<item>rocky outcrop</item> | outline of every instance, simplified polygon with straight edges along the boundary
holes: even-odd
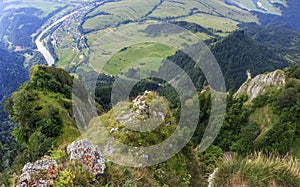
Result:
[[[116,114],[116,118],[120,121],[119,122],[123,124],[129,122],[127,123],[131,123],[135,124],[139,122],[136,121],[144,121],[150,118],[155,118],[160,120],[163,121],[165,120],[166,106],[164,103],[163,99],[158,96],[155,92],[149,91],[145,91],[143,95],[140,95],[135,98],[132,102],[132,106],[126,109],[122,107],[122,112]]]
[[[74,142],[67,147],[67,152],[70,157],[70,161],[78,161],[83,164],[84,167],[91,173],[95,175],[100,175],[104,173],[105,167],[105,160],[102,154],[98,148],[98,147],[91,144],[89,140],[86,139]]]
[[[37,161],[34,163],[27,163],[22,170],[22,173],[19,180],[19,185],[18,183],[17,187],[23,187],[34,186],[45,187],[48,185],[52,184],[52,179],[56,177],[57,171],[57,163],[54,159],[50,158],[51,159],[45,159]]]
[[[136,97],[133,101],[133,113],[137,116],[144,120],[152,117],[159,118],[162,120],[166,119],[165,118],[165,116],[164,112],[166,111],[161,111],[151,110],[152,108],[151,103],[150,103],[152,99],[158,99],[158,98],[154,92],[149,91],[145,91],[144,95],[140,95]],[[147,99],[151,100],[147,102]],[[162,102],[161,104],[163,104]]]
[[[22,173],[17,183],[16,187],[34,187],[32,186],[41,187],[52,186],[57,177],[58,169],[58,163],[52,158],[48,158],[50,159],[45,159],[37,161],[33,163],[27,163],[22,170]],[[98,147],[91,144],[90,141],[85,139],[85,140],[76,141],[71,144],[67,147],[67,152],[70,158],[71,163],[72,162],[76,161],[84,166],[87,171],[97,176],[102,175],[105,169],[105,160]]]
[[[275,71],[270,73],[262,74],[258,75],[252,79],[248,79],[239,89],[236,93],[235,95],[236,97],[243,94],[247,94],[248,96],[249,101],[251,101],[258,96],[266,92],[268,88],[273,87],[280,87],[286,84],[286,80],[287,78],[285,74],[282,70],[277,70]]]

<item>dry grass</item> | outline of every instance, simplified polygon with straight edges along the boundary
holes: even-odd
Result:
[[[280,186],[290,186],[295,187],[299,186],[300,182],[300,165],[299,161],[293,158],[289,158],[284,160],[279,157],[275,156],[268,156],[261,153],[257,153],[244,159],[239,158],[235,158],[228,162],[221,164],[215,178],[215,186],[259,186],[263,187]]]

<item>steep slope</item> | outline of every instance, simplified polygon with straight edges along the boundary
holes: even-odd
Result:
[[[29,79],[28,73],[23,64],[25,60],[23,56],[14,52],[11,52],[7,50],[0,48],[0,68],[1,66],[0,73],[0,101],[4,99],[3,98],[8,96],[21,85],[21,84]]]
[[[134,161],[139,164],[141,161],[139,156],[143,152],[135,151],[132,148],[141,149],[156,145],[164,141],[172,135],[177,127],[175,119],[169,108],[169,105],[165,98],[161,97],[154,92],[147,91],[143,94],[138,96],[131,102],[120,102],[114,109],[103,115],[91,121],[89,128],[83,136],[89,138],[91,142],[99,146],[107,158],[107,169],[105,172],[105,178],[113,186],[120,186],[124,184],[135,186],[203,186],[207,184],[203,176],[205,166],[196,159],[198,152],[189,144],[180,152],[170,159],[162,163],[148,166],[148,162],[150,164],[161,157],[156,158],[150,155],[145,158],[139,168],[134,168],[121,166],[109,161],[111,157],[120,156],[120,161],[124,164],[130,163]],[[129,150],[123,149],[120,153],[118,148],[120,143],[132,146]],[[180,137],[178,137],[178,142],[172,144],[168,149],[174,149],[180,141]],[[110,136],[117,141],[117,145],[112,142]],[[164,149],[159,152],[169,151]],[[154,129],[151,131],[148,129]]]
[[[251,38],[243,31],[236,31],[219,41],[216,42],[210,45],[210,48],[221,68],[226,84],[227,90],[234,89],[238,89],[247,79],[246,71],[250,70],[253,76],[269,71],[274,71],[277,69],[281,69],[290,65],[290,63],[282,57],[274,52],[265,45],[261,44],[257,42]],[[167,59],[175,63],[187,72],[194,83],[200,90],[205,82],[205,78],[200,68],[196,66],[194,61],[190,59],[187,55],[180,51]]]
[[[249,99],[247,103],[251,109],[249,116],[249,121],[254,124],[259,126],[260,130],[256,134],[253,146],[253,150],[259,150],[277,152],[281,155],[287,156],[293,154],[299,158],[299,146],[293,142],[298,140],[299,130],[300,128],[298,120],[299,114],[299,101],[300,96],[299,91],[300,85],[298,77],[293,77],[299,70],[299,68],[292,68],[285,70],[286,72],[279,70],[269,73],[259,75],[252,79],[250,79],[244,83],[235,95],[235,97],[241,97],[245,94],[247,94]]]
[[[14,129],[12,133],[15,139],[23,149],[14,160],[14,164],[19,167],[29,161],[34,161],[42,156],[52,149],[52,146],[62,146],[72,141],[79,136],[79,132],[72,117],[73,116],[71,96],[73,77],[72,77],[62,69],[56,69],[52,67],[40,66],[34,66],[30,72],[30,81],[23,84],[10,98],[6,100],[6,109],[8,110],[10,119],[19,124]]]
[[[236,93],[235,96],[239,96],[243,94],[247,94],[249,98],[248,98],[250,102],[258,96],[261,95],[267,91],[268,90],[273,88],[277,88],[278,89],[286,84],[286,76],[284,72],[280,70],[276,70],[276,71],[269,73],[262,74],[258,75],[252,79],[251,78],[246,81],[239,89]]]
[[[267,47],[277,53],[281,56],[294,63],[300,63],[300,33],[292,29],[293,28],[286,23],[276,24],[265,26],[260,25],[253,23],[249,23],[251,24],[244,23],[246,24],[240,24],[239,27],[244,30],[248,35],[256,41],[261,43],[267,45]]]
[[[229,36],[213,45],[211,49],[217,60],[221,68],[226,81],[226,85],[228,89],[233,88],[238,88],[247,78],[246,71],[250,70],[253,76],[269,71],[273,71],[277,69],[281,69],[288,66],[289,62],[281,58],[281,57],[265,46],[254,41],[247,35],[242,31],[236,31]]]
[[[298,160],[290,158],[283,160],[280,158],[272,156],[267,156],[259,153],[254,155],[250,157],[244,158],[235,157],[221,164],[214,176],[213,182],[214,186],[222,186],[226,187],[237,186],[262,186],[266,187],[281,186],[288,186],[299,187],[300,175],[300,164]]]
[[[137,97],[131,102],[120,102],[115,109],[93,120],[83,137],[90,138],[76,141],[64,148],[56,149],[50,153],[50,157],[45,157],[40,160],[24,165],[21,176],[17,179],[17,186],[32,184],[40,185],[45,184],[59,186],[87,186],[91,187],[114,186],[153,186],[157,187],[162,186],[206,186],[205,174],[206,166],[197,159],[200,154],[189,144],[180,152],[170,159],[162,163],[153,166],[133,167],[127,167],[116,164],[110,161],[109,157],[114,151],[110,146],[110,141],[103,142],[105,131],[111,135],[120,142],[138,148],[144,146],[145,147],[159,143],[169,137],[173,132],[176,127],[175,119],[168,107],[168,103],[164,98],[159,96],[154,92],[145,92],[144,94]],[[149,125],[153,125],[150,120],[158,121],[154,119],[158,119],[161,123],[154,131],[148,132],[138,132],[124,128],[124,125],[128,126],[130,122],[131,125],[144,127]],[[121,152],[119,156],[123,155],[121,161],[126,162],[125,158],[126,152]],[[169,149],[176,147],[175,142]],[[152,159],[158,159],[149,157],[149,161]],[[160,105],[164,103],[164,108]]]

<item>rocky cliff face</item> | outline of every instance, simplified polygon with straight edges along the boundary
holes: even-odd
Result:
[[[275,87],[280,87],[286,84],[286,80],[287,78],[285,74],[282,70],[276,70],[276,71],[269,73],[257,75],[256,77],[252,78],[248,78],[248,79],[239,89],[236,93],[235,96],[238,96],[242,94],[247,94],[249,98],[249,101],[251,101],[258,96],[266,92],[268,88]]]

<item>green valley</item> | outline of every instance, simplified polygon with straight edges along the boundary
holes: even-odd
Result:
[[[238,186],[253,187],[300,187],[300,31],[298,21],[300,6],[299,0],[106,0],[45,0],[0,0],[0,186],[27,187],[31,186],[54,187],[194,187],[234,187]]]

